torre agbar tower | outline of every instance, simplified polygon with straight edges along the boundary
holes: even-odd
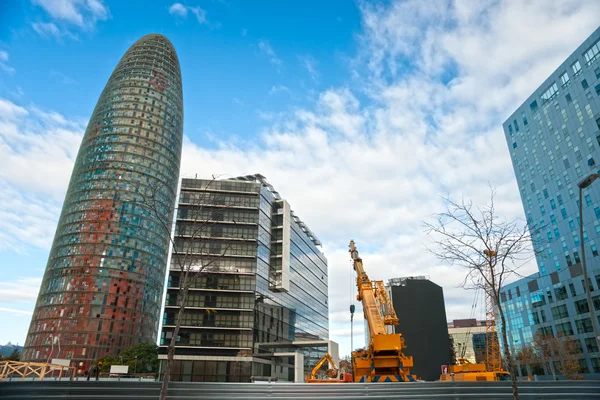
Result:
[[[166,37],[155,33],[140,38],[125,54],[113,72],[101,95],[90,119],[77,156],[27,337],[23,354],[25,360],[44,362],[54,358],[71,359],[71,364],[80,373],[87,369],[92,361],[105,355],[116,355],[121,351],[136,344],[156,342],[169,246],[169,237],[178,183],[181,155],[183,110],[180,66],[174,47]]]

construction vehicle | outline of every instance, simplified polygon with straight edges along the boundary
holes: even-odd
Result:
[[[403,351],[406,347],[404,339],[400,333],[388,333],[385,326],[394,326],[398,324],[398,319],[386,289],[382,281],[371,281],[363,269],[363,264],[353,240],[350,240],[349,252],[353,261],[353,267],[357,275],[356,281],[358,290],[357,300],[362,302],[364,317],[368,324],[369,336],[369,347],[362,350],[352,352],[352,361],[354,378],[354,382],[389,382],[416,381],[410,373],[410,369],[413,365],[413,357],[404,355]]]
[[[325,353],[324,357],[318,362],[311,372],[311,374],[305,378],[305,383],[343,383],[351,380],[351,377],[349,380],[347,374],[343,374],[339,380],[338,377],[338,369],[334,361],[329,353]],[[319,371],[328,361],[332,368],[326,370],[326,375],[331,379],[321,379],[317,378],[317,374]]]
[[[511,376],[508,372],[500,370],[492,371],[487,371],[485,363],[480,363],[474,364],[464,358],[459,358],[456,365],[452,365],[448,367],[447,373],[440,375],[440,381],[498,381],[511,380]]]

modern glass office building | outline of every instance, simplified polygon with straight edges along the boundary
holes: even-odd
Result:
[[[182,275],[185,271],[202,271],[195,276],[188,295],[178,337],[172,372],[173,380],[250,382],[251,378],[269,377],[292,382],[309,371],[328,348],[328,280],[327,261],[320,249],[320,241],[297,216],[264,177],[259,174],[224,180],[182,179],[175,233],[175,244],[172,255],[160,343],[162,359],[166,358],[166,349],[172,338],[181,297]]]
[[[115,355],[124,349],[142,342],[156,343],[167,262],[170,231],[162,226],[171,226],[177,190],[181,154],[183,113],[181,76],[179,62],[173,45],[162,35],[152,34],[143,37],[130,47],[118,64],[101,94],[87,127],[77,156],[24,348],[23,360],[44,361],[54,358],[71,359],[71,364],[81,372],[89,367],[90,361],[106,355]]]
[[[581,372],[593,376],[600,373],[600,353],[594,336],[583,282],[579,228],[579,189],[577,184],[591,173],[600,173],[600,27],[555,70],[555,71],[508,119],[503,126],[528,223],[533,227],[539,272],[506,286],[501,294],[501,300],[507,313],[507,325],[511,349],[518,350],[522,345],[531,343],[536,332],[554,336],[566,335],[576,339],[582,354],[580,361]],[[596,316],[600,313],[600,187],[600,181],[583,190],[583,236]],[[561,360],[553,360],[553,367],[536,365],[536,374],[552,374],[551,368],[556,368]]]

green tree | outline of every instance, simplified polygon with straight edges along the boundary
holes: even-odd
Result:
[[[102,363],[100,366],[100,372],[102,373],[106,373],[110,372],[110,369],[111,365],[120,365],[119,361],[116,357],[112,356],[103,356],[105,357],[98,358],[95,362],[95,364],[99,364]]]
[[[0,357],[0,361],[19,361],[20,359],[20,353],[17,347],[16,346],[10,356]]]
[[[157,346],[154,344],[139,344],[125,350],[119,354],[119,358],[122,358],[123,364],[129,366],[129,373],[157,373],[159,364],[157,352]]]

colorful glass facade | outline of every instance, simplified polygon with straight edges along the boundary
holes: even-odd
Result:
[[[140,38],[125,54],[115,69],[101,95],[88,124],[75,164],[26,341],[23,355],[26,360],[45,361],[52,358],[66,358],[81,371],[89,367],[90,361],[106,355],[116,355],[122,350],[138,343],[156,342],[168,253],[170,230],[177,190],[181,155],[183,112],[180,66],[175,49],[163,35],[151,34]]]

